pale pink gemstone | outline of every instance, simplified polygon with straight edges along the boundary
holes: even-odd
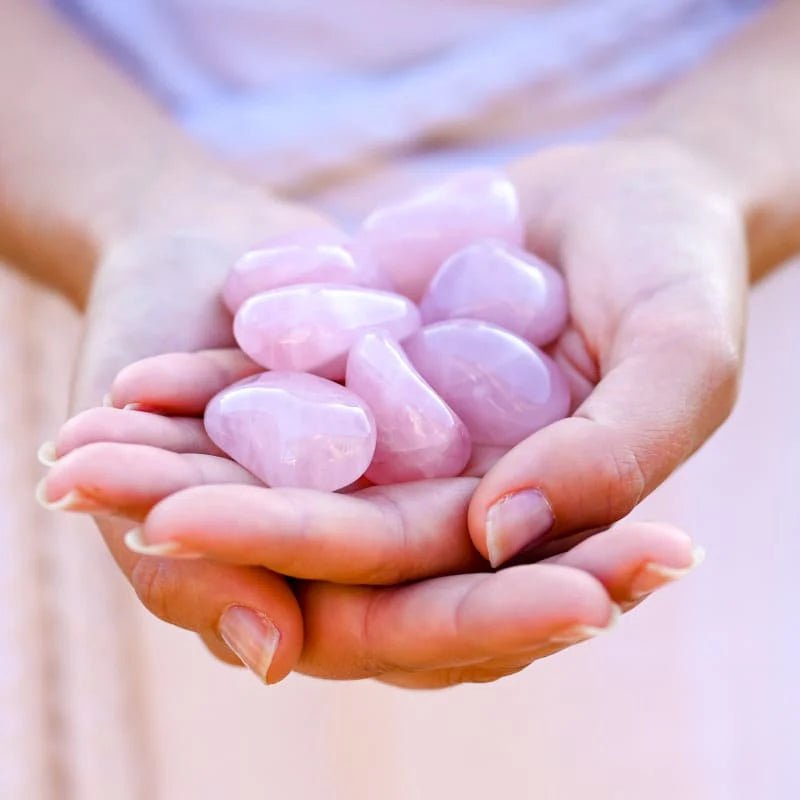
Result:
[[[489,170],[476,170],[459,174],[439,185],[428,188],[399,203],[376,210],[364,220],[358,238],[369,247],[380,268],[387,273],[398,291],[415,300],[419,299],[436,271],[448,257],[469,244],[483,238],[497,238],[520,246],[523,241],[523,228],[516,191],[511,182],[500,173]]]
[[[322,371],[326,377],[337,380],[344,377],[347,352],[360,336],[371,330],[383,330],[398,340],[403,340],[420,328],[419,311],[407,298],[390,292],[327,284],[310,284],[276,289],[253,296],[244,302],[235,316],[234,335],[241,349],[255,361],[269,369],[313,372]]]
[[[566,286],[560,273],[541,259],[516,247],[497,240],[483,240],[467,247],[450,257],[434,276],[420,306],[424,324],[454,318],[476,319],[494,323],[538,345],[544,345],[554,340],[564,330],[568,315]]]
[[[367,403],[375,418],[377,429],[377,443],[374,458],[366,474],[367,478],[377,484],[384,484],[459,475],[470,458],[471,443],[465,426],[413,367],[399,345],[384,333],[368,333],[351,348],[347,364],[346,386]]]
[[[372,413],[362,400],[340,385],[316,376],[301,373],[269,372],[247,378],[224,389],[211,400],[205,411],[205,428],[212,441],[232,458],[270,487],[298,487],[333,491],[348,485],[360,477],[368,467],[375,450],[376,430]]]
[[[469,320],[451,320],[427,326],[405,342],[404,347],[413,365],[464,422],[475,444],[513,446],[537,430],[567,415],[570,403],[569,389],[565,377],[555,362],[533,345],[511,333],[489,323]]]
[[[366,286],[384,289],[391,288],[389,279],[382,274],[366,249],[335,229],[320,228],[296,231],[270,240],[243,255],[231,268],[223,289],[223,299],[229,310],[234,314],[245,300],[258,293],[276,288],[303,283],[333,283]]]

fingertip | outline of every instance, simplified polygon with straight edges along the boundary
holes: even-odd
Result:
[[[58,459],[56,445],[55,441],[48,440],[42,443],[38,449],[36,455],[37,459],[42,466],[50,467],[54,466]]]
[[[273,669],[281,640],[281,631],[267,614],[245,606],[233,604],[224,610],[218,624],[218,632],[220,637],[231,651],[260,681],[267,685],[276,682],[285,676],[285,671],[277,667]]]
[[[609,427],[583,417],[568,417],[541,429],[508,451],[482,478],[471,501],[468,516],[469,529],[475,547],[487,558],[491,557],[501,565],[525,550],[534,548],[548,541],[578,532],[607,526],[627,515],[646,493],[645,479],[618,432]],[[507,500],[527,497],[527,513],[522,499],[512,505]],[[533,501],[538,495],[539,501],[534,508]]]

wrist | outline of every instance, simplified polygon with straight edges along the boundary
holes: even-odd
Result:
[[[756,281],[772,269],[800,251],[800,176],[781,160],[778,155],[753,146],[752,141],[742,141],[735,130],[727,130],[718,137],[708,130],[699,130],[690,125],[660,125],[651,118],[622,133],[620,139],[628,141],[657,141],[682,152],[702,168],[707,176],[732,200],[740,212],[746,232],[750,275],[751,281]]]

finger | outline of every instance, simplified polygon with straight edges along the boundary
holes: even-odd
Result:
[[[535,661],[561,651],[572,645],[559,643],[536,647],[529,651],[497,659],[492,659],[464,665],[412,672],[402,671],[391,672],[376,676],[377,681],[398,687],[418,690],[442,689],[466,683],[489,683],[517,673],[528,667]]]
[[[469,518],[474,544],[496,567],[523,550],[583,529],[603,527],[625,516],[708,437],[729,411],[735,394],[736,373],[732,356],[710,346],[704,354],[700,329],[693,335],[681,336],[673,331],[674,340],[649,348],[640,334],[638,344],[625,347],[617,362],[573,416],[540,430],[507,453],[486,475],[473,497]]]
[[[207,437],[202,420],[188,417],[170,417],[137,411],[104,407],[89,409],[80,413],[66,422],[59,431],[55,443],[54,455],[58,459],[85,445],[101,442],[125,443],[151,446],[178,453],[193,453],[220,456],[226,455]]]
[[[176,561],[140,556],[129,551],[122,542],[127,524],[118,520],[105,519],[100,522],[101,530],[112,553],[130,581],[140,600],[151,613],[168,623],[197,632],[215,655],[230,663],[241,662],[250,669],[265,683],[275,683],[287,675],[297,664],[302,650],[303,624],[299,606],[291,589],[281,577],[262,569],[219,564],[208,561]]]
[[[601,582],[613,600],[623,606],[640,601],[658,589],[684,577],[702,561],[704,553],[701,547],[695,547],[687,534],[671,525],[646,522],[623,522],[608,530],[587,539],[566,552],[550,558],[541,563],[552,563],[583,570]]]
[[[579,569],[598,579],[613,600],[624,608],[630,608],[655,591],[687,575],[702,559],[703,549],[694,547],[685,533],[669,525],[637,522],[620,524],[588,539],[567,552],[543,561]],[[533,661],[552,655],[567,647],[569,643],[543,644],[527,652],[495,657],[469,665],[419,672],[395,672],[380,676],[380,681],[407,688],[434,689],[460,684],[493,681],[524,669]]]
[[[305,645],[300,669],[317,676],[357,678],[392,672],[426,670],[470,664],[505,654],[510,655],[556,641],[579,641],[608,626],[615,619],[616,610],[601,584],[586,573],[558,565],[523,565],[492,574],[471,574],[437,578],[398,588],[349,587],[322,583],[302,584],[300,600],[305,622]]]
[[[103,443],[94,443],[77,449],[58,461],[40,485],[37,495],[44,506],[51,510],[75,511],[96,514],[112,514],[134,520],[141,520],[156,503],[173,493],[202,484],[239,483],[259,485],[259,481],[246,470],[228,459],[209,455],[181,454],[143,445]]]
[[[467,477],[370,488],[350,495],[299,489],[271,489],[236,485],[199,487],[170,495],[153,509],[131,545],[140,552],[178,556],[201,556],[230,562],[263,565],[282,574],[300,578],[363,584],[393,584],[423,577],[486,568],[486,563],[474,549],[466,528],[466,512],[476,481]]]
[[[154,356],[134,363],[121,370],[114,380],[110,394],[110,402],[114,407],[121,408],[130,405],[178,415],[201,415],[210,399],[224,388],[241,379],[263,371],[263,368],[253,362],[239,350],[231,348],[190,353],[172,353]]]

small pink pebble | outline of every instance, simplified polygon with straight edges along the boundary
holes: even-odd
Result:
[[[361,399],[340,385],[316,376],[301,373],[269,372],[247,378],[224,389],[211,400],[205,411],[205,428],[212,441],[232,458],[270,487],[297,487],[334,491],[350,484],[365,472],[375,451],[376,429],[372,413]]]
[[[554,340],[564,329],[568,317],[566,288],[561,274],[549,264],[515,246],[496,240],[484,240],[468,246],[449,258],[434,276],[420,305],[423,320],[425,324],[453,318],[469,318],[494,323],[538,345],[544,345]]]
[[[232,267],[223,289],[223,299],[229,310],[234,314],[245,300],[258,293],[272,289],[303,283],[334,283],[367,286],[378,288],[390,288],[390,280],[381,274],[371,256],[342,233],[334,229],[319,228],[298,231],[275,238],[244,254]]]
[[[357,238],[369,248],[381,269],[387,274],[398,291],[416,301],[420,298],[435,272],[447,258],[467,245],[484,238],[497,238],[519,246],[523,241],[523,228],[516,191],[512,183],[500,173],[490,170],[474,170],[457,175],[443,183],[426,189],[399,203],[376,210],[365,219]]]
[[[466,425],[474,444],[511,447],[539,429],[567,415],[570,403],[569,388],[561,370],[549,357],[521,338],[489,323],[469,320],[450,320],[425,327],[404,344],[409,360]]]
[[[418,309],[406,298],[390,292],[328,284],[306,284],[273,290],[255,295],[244,302],[235,316],[234,335],[241,349],[256,362],[269,369],[298,371],[323,372],[326,377],[337,380],[344,377],[347,352],[359,337],[370,330],[384,330],[397,340],[403,340],[421,327]]]
[[[366,474],[367,478],[378,485],[441,477],[451,477],[460,474],[470,457],[471,443],[465,426],[447,405],[414,369],[400,346],[384,333],[367,333],[351,349],[347,364],[346,386],[367,403],[373,413],[377,427],[377,444],[374,458]]]

